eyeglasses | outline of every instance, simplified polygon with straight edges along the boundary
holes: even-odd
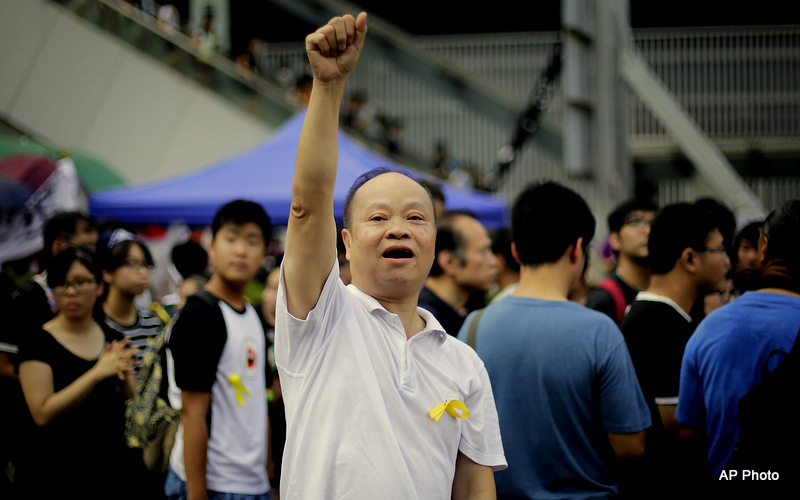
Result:
[[[97,283],[95,279],[78,279],[70,282],[66,282],[62,285],[59,285],[52,288],[53,294],[61,296],[65,295],[70,287],[78,294],[84,293],[88,291],[92,285]]]
[[[727,253],[727,248],[723,247],[721,248],[711,248],[697,249],[696,251],[700,252],[701,253]]]
[[[648,226],[649,228],[652,224],[652,219],[643,217],[630,217],[623,220],[623,225],[627,225],[633,227],[643,227]]]
[[[144,270],[151,271],[154,269],[154,265],[138,261],[131,260],[127,260],[123,262],[124,266],[129,269],[136,272]]]

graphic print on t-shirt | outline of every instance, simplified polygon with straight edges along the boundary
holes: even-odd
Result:
[[[242,370],[243,376],[249,379],[254,379],[257,375],[259,362],[258,355],[257,344],[254,338],[248,336],[243,341],[241,345],[242,350],[241,354]]]

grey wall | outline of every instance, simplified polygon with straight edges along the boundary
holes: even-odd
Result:
[[[131,183],[167,177],[207,165],[253,147],[268,137],[272,131],[268,126],[194,82],[181,76],[166,66],[44,0],[0,0],[0,118],[36,136],[90,153],[105,161]]]

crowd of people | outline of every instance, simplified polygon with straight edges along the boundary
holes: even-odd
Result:
[[[774,366],[773,351],[791,352],[800,325],[800,200],[789,201],[738,231],[732,213],[713,199],[658,207],[652,200],[627,200],[608,214],[609,242],[615,264],[609,275],[590,284],[590,246],[596,231],[596,217],[579,194],[553,181],[530,185],[514,200],[510,227],[488,230],[470,211],[450,211],[439,186],[390,169],[378,169],[361,176],[349,191],[340,228],[332,214],[341,108],[347,76],[357,63],[367,34],[366,15],[336,17],[306,39],[314,79],[297,153],[292,206],[282,253],[265,272],[273,230],[268,213],[256,202],[235,199],[220,207],[210,224],[211,241],[207,248],[191,241],[174,247],[169,265],[179,287],[174,295],[143,308],[137,299],[148,291],[155,262],[142,237],[117,225],[101,226],[84,213],[55,214],[45,225],[39,272],[2,298],[6,326],[0,335],[2,498],[51,498],[71,492],[84,498],[456,498],[618,498],[716,497],[749,462],[737,453],[738,403]],[[126,445],[126,403],[136,392],[148,345],[162,332],[168,332],[162,395],[181,415],[164,471],[146,467],[142,449]],[[786,487],[791,470],[782,462],[759,462],[772,482]],[[248,283],[263,279],[260,305],[246,298]]]

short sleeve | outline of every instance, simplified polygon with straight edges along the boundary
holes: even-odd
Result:
[[[180,389],[201,392],[210,392],[215,381],[218,364],[227,339],[226,329],[222,313],[217,303],[210,303],[196,295],[188,298],[184,307],[172,328],[168,344],[174,363],[175,382]]]
[[[41,328],[33,328],[25,332],[20,337],[18,355],[16,361],[17,368],[23,361],[40,361],[51,364],[52,342],[54,341],[49,333]]]
[[[296,318],[289,313],[286,292],[285,276],[282,267],[278,292],[274,349],[276,364],[283,370],[296,375],[304,373],[307,368],[312,365],[330,334],[335,331],[335,327],[345,309],[350,306],[347,300],[348,291],[339,277],[338,262],[334,259],[333,264],[316,304],[305,319]]]
[[[503,448],[500,432],[498,416],[489,377],[485,367],[481,365],[480,372],[476,389],[470,393],[464,403],[470,410],[470,416],[462,424],[462,437],[459,446],[459,450],[476,463],[491,467],[495,471],[505,470],[508,466]]]

